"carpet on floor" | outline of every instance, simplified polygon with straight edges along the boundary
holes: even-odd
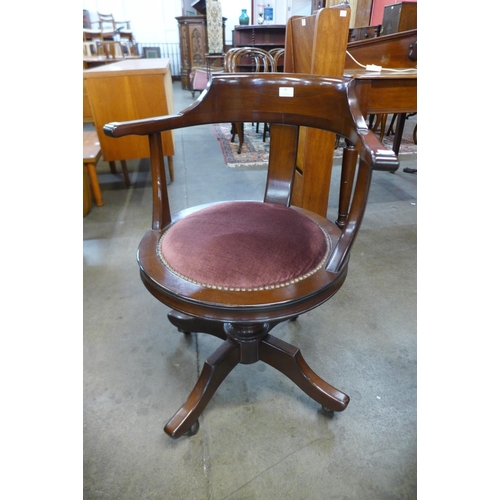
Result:
[[[244,140],[241,153],[237,153],[239,143],[236,135],[234,142],[231,142],[231,124],[227,123],[213,124],[213,130],[216,137],[219,142],[224,159],[225,164],[229,167],[254,167],[258,168],[267,167],[269,154],[269,135],[267,132],[265,142],[263,139],[263,133],[264,125],[260,123],[257,131],[256,124],[248,123],[244,123]],[[415,154],[417,151],[417,146],[413,141],[413,126],[407,126],[404,131],[401,143],[399,154]],[[392,150],[394,136],[390,135],[383,138],[383,144]],[[338,147],[335,151],[335,157],[341,157],[342,153],[342,148]]]

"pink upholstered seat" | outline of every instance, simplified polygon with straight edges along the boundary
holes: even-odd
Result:
[[[210,288],[219,288],[237,291],[272,289],[287,286],[310,276],[325,264],[331,245],[329,236],[313,221],[304,215],[281,205],[256,202],[227,202],[214,205],[191,214],[171,226],[160,239],[158,253],[163,263],[174,273],[190,282]]]

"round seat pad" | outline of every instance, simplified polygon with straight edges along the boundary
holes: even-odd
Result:
[[[169,270],[187,281],[206,287],[242,291],[268,289],[287,286],[311,275],[324,265],[331,247],[329,237],[318,224],[295,210],[280,205],[258,202],[224,202],[200,210],[185,217],[168,228],[158,243],[158,256]]]

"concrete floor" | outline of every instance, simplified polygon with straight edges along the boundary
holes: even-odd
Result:
[[[306,361],[321,377],[352,397],[348,409],[331,417],[283,375],[262,363],[237,367],[223,383],[201,417],[198,435],[173,440],[163,433],[163,426],[184,402],[195,383],[204,361],[222,341],[201,334],[184,337],[167,320],[168,309],[150,295],[140,280],[135,254],[137,245],[151,223],[151,187],[148,159],[128,161],[133,186],[127,190],[120,176],[110,175],[108,165],[101,161],[98,167],[105,205],[94,207],[83,221],[84,335],[84,419],[83,482],[85,499],[263,500],[286,499],[400,500],[417,498],[417,337],[416,332],[417,176],[402,172],[405,166],[416,168],[416,154],[400,155],[401,167],[395,174],[375,172],[363,226],[355,245],[346,282],[335,298],[292,323],[280,324],[272,334],[299,347]],[[168,187],[173,211],[217,199],[262,199],[266,171],[225,167],[219,145],[210,127],[175,132],[175,181]],[[192,95],[173,82],[177,111],[192,103]],[[336,217],[334,199],[328,214]],[[333,183],[338,179],[338,169],[334,168]]]

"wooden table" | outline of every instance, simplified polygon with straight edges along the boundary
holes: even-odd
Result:
[[[403,113],[417,113],[417,69],[403,72],[373,72],[362,69],[349,69],[344,71],[344,75],[356,79],[356,91],[360,107],[365,117],[371,114],[398,114],[393,150],[398,154],[404,125]]]
[[[344,76],[351,77],[356,80],[356,91],[361,109],[364,115],[384,113],[411,113],[417,111],[417,70],[415,69],[408,72],[373,72],[362,69],[358,70],[352,69],[344,70]]]
[[[417,112],[417,69],[410,73],[374,72],[369,72],[365,70],[345,69],[344,75],[355,79],[359,105],[366,118],[369,114],[390,113],[398,114],[393,150],[398,153],[404,125],[403,113]],[[302,207],[313,211],[322,215],[326,215],[330,186],[330,182],[319,182],[315,180],[325,178],[325,163],[318,161],[310,161],[307,167],[307,175],[295,178],[298,185],[294,186],[294,194],[300,190],[300,192],[314,192],[314,197],[295,196],[292,201]]]
[[[84,83],[101,147],[103,159],[109,162],[150,157],[148,137],[132,136],[116,139],[103,135],[103,125],[112,122],[119,122],[172,114],[174,111],[172,82],[169,59],[127,59],[114,63],[83,71]],[[174,180],[173,162],[174,148],[173,133],[170,131],[162,133],[163,154],[167,156],[170,178]]]
[[[365,114],[396,114],[398,118],[393,147],[394,151],[398,154],[406,115],[417,111],[417,29],[412,29],[405,31],[348,43],[346,57],[344,74],[354,77],[358,83],[357,94]],[[374,64],[391,70],[414,69],[410,74],[406,71],[397,73],[385,70],[379,73],[366,71],[360,68],[356,61],[361,65]]]

